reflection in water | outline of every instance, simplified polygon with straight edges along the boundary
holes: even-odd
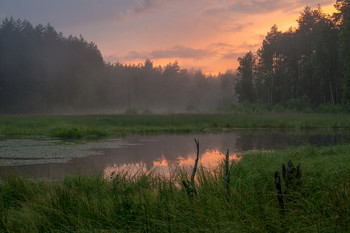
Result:
[[[123,164],[119,166],[108,166],[104,169],[104,173],[103,174],[105,179],[111,180],[115,178],[117,175],[121,174],[132,177],[137,175],[138,174],[143,174],[148,172],[147,165],[142,162],[138,163],[135,163]]]
[[[294,130],[290,129],[276,130],[250,129],[250,130],[243,129],[225,133],[213,134],[181,135],[132,136],[121,139],[111,139],[79,144],[62,144],[50,141],[22,140],[15,140],[0,139],[0,178],[5,174],[14,172],[32,177],[45,177],[55,179],[60,179],[67,175],[86,174],[103,174],[107,176],[114,175],[118,171],[128,171],[128,174],[135,174],[135,170],[142,170],[164,174],[171,174],[172,170],[179,167],[190,169],[194,164],[196,149],[193,138],[200,139],[200,163],[204,167],[212,169],[216,167],[219,162],[223,160],[225,151],[229,149],[232,154],[231,159],[235,158],[235,154],[242,154],[248,150],[274,150],[296,145],[309,144],[318,146],[335,145],[342,143],[350,143],[350,130]]]
[[[192,170],[195,162],[196,156],[195,154],[189,154],[186,158],[181,156],[180,156],[174,160],[169,160],[163,155],[152,163],[151,167],[147,167],[145,163],[141,162],[137,163],[126,163],[119,165],[115,164],[111,166],[107,166],[104,170],[104,177],[107,179],[113,179],[119,174],[123,174],[131,177],[140,174],[144,174],[150,172],[152,172],[166,177],[170,177],[173,172],[178,168],[182,168],[188,171]],[[212,170],[216,168],[223,162],[225,158],[225,154],[217,150],[206,150],[199,158],[199,166],[201,166],[207,170]],[[234,154],[229,157],[230,162],[232,161],[237,162],[241,159],[241,155]]]

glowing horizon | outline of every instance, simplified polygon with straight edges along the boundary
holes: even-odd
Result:
[[[106,62],[128,64],[137,64],[142,63],[147,59],[153,60],[155,66],[164,66],[177,60],[181,68],[192,69],[201,69],[203,73],[212,74],[223,73],[227,70],[237,69],[237,58],[250,51],[254,53],[260,47],[265,36],[275,23],[281,31],[286,31],[290,27],[296,27],[298,17],[307,4],[314,10],[319,3],[325,13],[330,14],[334,12],[335,0],[311,0],[301,1],[283,0],[279,1],[267,0],[229,0],[225,1],[217,0],[194,0],[189,2],[182,0],[134,0],[126,1],[118,0],[114,1],[104,0],[97,1],[91,0],[78,0],[74,1],[64,0],[53,2],[45,2],[38,0],[20,1],[3,0],[0,12],[0,20],[10,16],[17,18],[26,19],[35,25],[49,23],[65,35],[79,36],[81,34],[88,41],[93,41],[99,48]]]
[[[264,38],[274,24],[276,24],[279,30],[284,32],[291,28],[297,28],[297,20],[300,14],[304,9],[306,5],[295,11],[292,14],[284,15],[279,11],[275,12],[264,17],[264,20],[259,20],[261,15],[254,16],[256,24],[255,33],[248,33],[245,40],[241,39],[244,38],[241,31],[237,34],[242,35],[237,42],[240,46],[234,49],[239,52],[232,54],[232,59],[224,59],[220,58],[220,55],[225,54],[225,48],[232,47],[234,40],[231,43],[225,42],[226,43],[209,41],[206,43],[201,42],[199,45],[204,45],[201,47],[196,47],[196,44],[189,44],[188,47],[180,46],[167,47],[163,49],[164,52],[175,53],[177,49],[182,50],[191,49],[198,52],[206,50],[210,53],[216,43],[220,48],[216,48],[219,52],[213,55],[210,61],[202,61],[205,59],[200,59],[197,61],[192,58],[175,57],[169,58],[152,58],[152,52],[142,51],[137,54],[142,58],[127,59],[133,52],[129,52],[119,57],[120,61],[113,56],[114,53],[103,52],[105,60],[113,63],[118,61],[123,64],[137,64],[144,63],[145,59],[150,59],[154,64],[154,66],[159,66],[163,67],[170,63],[178,61],[181,68],[198,70],[199,68],[203,73],[216,75],[219,73],[223,73],[229,70],[235,70],[238,66],[237,58],[252,50],[254,54],[261,46]],[[324,13],[331,14],[335,11],[334,4],[332,3],[321,7]],[[276,18],[280,19],[277,22]],[[219,39],[216,41],[223,41]],[[160,49],[155,51],[161,51]]]

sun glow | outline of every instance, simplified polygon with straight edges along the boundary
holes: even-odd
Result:
[[[250,51],[255,53],[262,44],[264,38],[274,24],[282,31],[286,31],[290,28],[298,28],[297,20],[304,8],[304,6],[286,13],[283,9],[266,13],[257,14],[249,16],[249,23],[247,18],[237,19],[224,22],[219,21],[219,26],[214,22],[205,21],[208,25],[206,30],[205,37],[197,38],[193,37],[180,40],[173,38],[166,38],[168,44],[161,40],[157,44],[153,41],[141,48],[139,43],[136,47],[130,48],[126,47],[118,50],[118,52],[112,51],[116,49],[114,44],[107,47],[101,46],[101,50],[106,60],[113,62],[118,61],[123,64],[139,64],[144,62],[147,58],[152,60],[155,66],[159,66],[163,67],[172,62],[178,61],[181,68],[186,69],[200,69],[203,73],[216,75],[219,73],[223,73],[228,70],[236,69],[239,65],[237,59]],[[321,9],[325,14],[332,15],[336,10],[333,3],[326,5],[321,5]],[[141,49],[144,52],[136,52]],[[158,54],[165,57],[157,57]],[[114,57],[115,53],[119,56]],[[200,57],[198,54],[204,54]],[[314,5],[311,9],[315,9]],[[232,17],[231,15],[226,17]]]

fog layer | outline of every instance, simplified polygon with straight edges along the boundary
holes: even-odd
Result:
[[[65,37],[50,25],[45,26],[41,25],[34,26],[29,22],[6,17],[0,27],[0,113],[7,114],[36,113],[34,114],[81,113],[156,113],[161,112],[165,113],[182,112],[211,111],[234,102],[233,74],[228,72],[217,77],[206,76],[200,71],[190,71],[180,68],[177,62],[170,63],[165,67],[154,67],[152,61],[148,60],[138,65],[106,64],[103,59],[99,50],[94,43],[86,41],[82,36],[78,38],[73,36]]]

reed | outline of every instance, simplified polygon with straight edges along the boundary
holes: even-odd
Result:
[[[224,162],[212,172],[198,166],[196,178],[196,193],[191,200],[182,184],[183,177],[190,175],[178,168],[169,178],[162,177],[152,172],[141,172],[136,175],[120,173],[111,180],[107,180],[100,176],[81,176],[66,177],[62,180],[49,180],[33,179],[16,176],[3,177],[0,183],[0,232],[7,232],[350,232],[350,226],[350,144],[328,147],[303,146],[270,152],[257,152],[245,154],[242,160],[232,165],[229,172],[225,172],[226,168]],[[274,174],[289,159],[300,166],[302,175],[300,189],[289,192],[284,204],[284,216],[281,218],[277,192],[275,187]],[[229,174],[229,184],[230,192],[227,192],[225,174]]]

